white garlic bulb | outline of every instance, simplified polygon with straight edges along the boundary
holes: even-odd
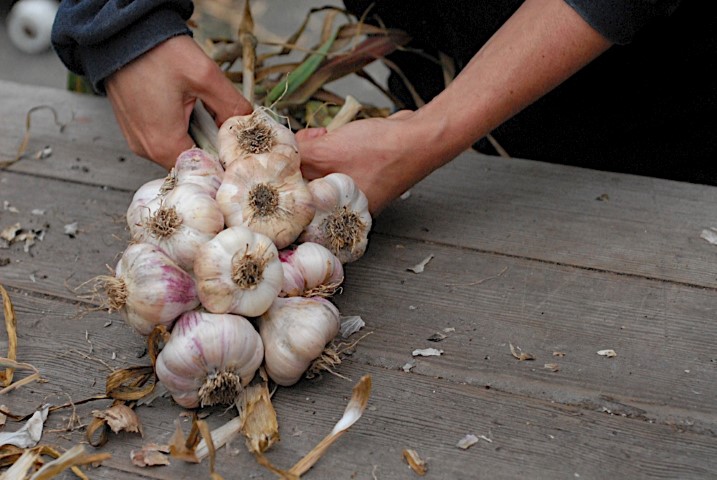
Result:
[[[281,386],[289,386],[297,382],[315,359],[321,355],[326,345],[338,334],[340,327],[340,317],[338,309],[329,301],[320,297],[278,297],[267,312],[259,318],[259,331],[263,341],[265,350],[265,364],[267,373],[272,380]]]
[[[188,408],[218,404],[230,405],[236,402],[239,392],[251,381],[262,362],[264,353],[262,339],[248,320],[241,316],[228,314],[214,314],[198,311],[183,314],[175,323],[169,339],[157,358],[155,366],[156,375],[179,405]]]
[[[311,222],[315,211],[312,201],[312,197],[302,177],[298,163],[276,152],[260,156],[247,156],[231,164],[226,171],[223,182],[217,193],[216,200],[228,226],[244,225],[252,230],[269,236],[280,250],[295,241],[305,227]]]
[[[224,219],[214,198],[201,186],[190,183],[177,185],[165,195],[160,195],[132,213],[128,213],[128,218],[138,218],[136,222],[129,225],[132,239],[137,242],[154,244],[160,248],[181,267],[191,272],[198,247],[211,239],[224,228]]]
[[[372,224],[372,218],[368,209],[368,201],[365,195],[358,187],[350,176],[340,173],[333,173],[324,177],[313,180],[307,184],[311,192],[316,210],[313,220],[306,228],[299,238],[299,242],[314,242],[325,246],[345,264],[356,260],[364,254],[368,243],[368,237]]]
[[[194,273],[197,279],[198,293],[202,305],[211,313],[232,313],[248,316],[258,316],[265,312],[280,292],[283,282],[283,270],[276,247],[268,237],[242,226],[227,228],[199,248],[194,265]]]
[[[146,209],[146,205],[150,202],[163,194],[163,187],[168,179],[164,178],[148,181],[135,191],[135,192],[128,208],[126,217],[128,226],[137,225],[141,220],[141,210]]]
[[[258,108],[248,115],[231,117],[222,124],[217,135],[219,158],[225,169],[231,164],[247,155],[259,155],[273,152],[281,154],[293,160],[298,167],[299,159],[299,150],[293,132],[273,119],[265,109]]]
[[[177,184],[192,183],[202,186],[214,198],[218,189],[221,184],[224,173],[222,166],[217,158],[208,152],[199,148],[195,147],[184,151],[179,155],[173,169]]]
[[[119,311],[124,320],[141,335],[149,335],[156,325],[170,326],[178,316],[197,307],[199,303],[196,286],[193,278],[154,245],[138,243],[130,245],[124,252],[115,269],[115,276],[103,279],[108,298],[109,309]]]
[[[343,266],[338,258],[323,246],[312,242],[300,243],[296,248],[286,249],[279,252],[279,257],[282,263],[284,274],[284,279],[281,296],[329,296],[333,295],[344,279]]]

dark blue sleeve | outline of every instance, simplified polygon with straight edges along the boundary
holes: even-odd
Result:
[[[103,80],[131,61],[165,40],[178,35],[192,35],[186,23],[193,11],[193,2],[189,0],[62,0],[53,26],[52,37],[52,44],[62,62],[73,72],[86,77],[98,92],[104,92]]]
[[[637,32],[657,18],[670,15],[679,6],[680,0],[565,0],[583,19],[607,39],[618,44],[625,44],[630,43]]]

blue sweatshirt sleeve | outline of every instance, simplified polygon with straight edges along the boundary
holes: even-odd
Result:
[[[631,42],[637,32],[657,18],[671,15],[679,4],[681,0],[565,0],[584,20],[602,35],[616,44],[626,44]]]
[[[59,57],[69,70],[87,78],[98,93],[104,93],[104,79],[125,65],[162,42],[177,35],[192,35],[186,23],[193,11],[193,2],[189,0],[62,0],[55,19],[52,34],[52,44]]]

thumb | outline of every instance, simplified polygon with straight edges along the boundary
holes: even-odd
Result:
[[[327,129],[323,127],[319,127],[317,128],[308,128],[302,129],[296,132],[295,135],[296,140],[300,143],[321,137],[327,133]]]

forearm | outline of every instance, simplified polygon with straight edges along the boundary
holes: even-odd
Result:
[[[424,157],[423,173],[429,173],[447,162],[505,121],[554,88],[607,49],[612,44],[591,27],[569,6],[562,0],[527,0],[481,49],[445,91],[417,112],[415,120],[421,126],[416,130],[432,128],[441,139],[433,149],[432,155]]]

